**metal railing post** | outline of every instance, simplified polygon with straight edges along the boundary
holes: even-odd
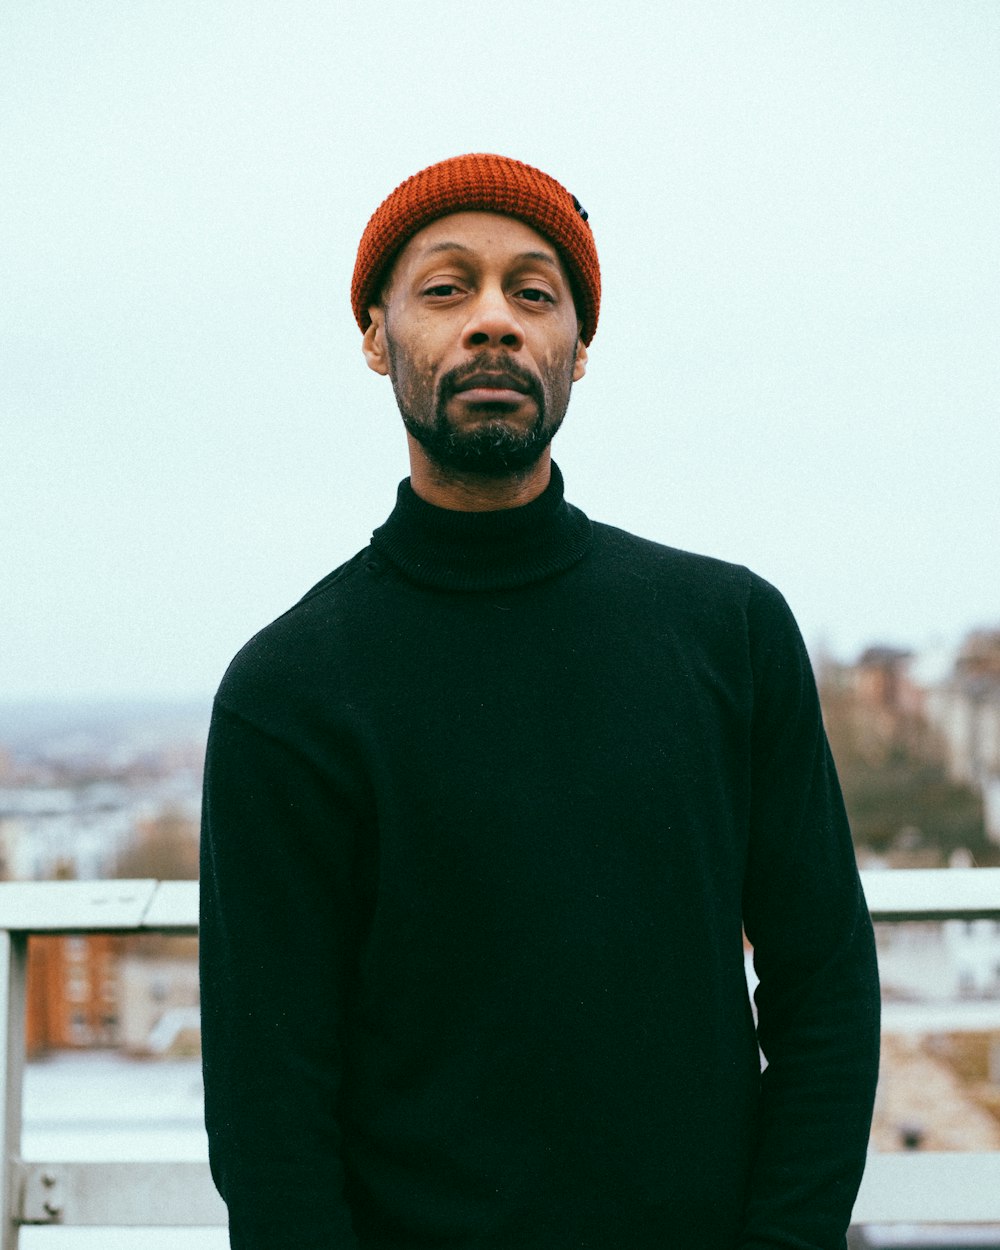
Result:
[[[25,1057],[25,995],[28,937],[25,933],[0,930],[0,1106],[2,1110],[0,1121],[0,1162],[2,1166],[2,1185],[0,1189],[0,1250],[17,1250],[20,1230],[20,1195],[18,1191],[21,1181],[19,1170],[21,1147],[23,1077]]]

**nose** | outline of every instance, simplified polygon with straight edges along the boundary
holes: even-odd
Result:
[[[522,346],[524,339],[523,331],[503,290],[499,287],[487,286],[480,291],[471,309],[463,334],[463,345],[468,348],[505,347],[510,350],[517,350]]]

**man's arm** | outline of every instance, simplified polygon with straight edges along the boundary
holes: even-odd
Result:
[[[287,1244],[305,1250],[355,1250],[357,1244],[344,1196],[337,1108],[340,1084],[342,1007],[356,948],[359,904],[352,874],[360,840],[358,816],[328,773],[304,755],[216,702],[206,763],[202,840],[200,960],[206,1117],[213,1177],[229,1208],[231,1245],[237,1250],[271,1250]]]
[[[751,829],[744,897],[745,929],[754,947],[760,1044],[768,1065],[763,1075],[757,1154],[747,1203],[742,1250],[841,1250],[863,1170],[877,1076],[879,1036],[879,989],[872,928],[861,889],[848,825],[807,654],[786,603],[767,583],[755,582],[750,605],[750,634],[754,684]]]

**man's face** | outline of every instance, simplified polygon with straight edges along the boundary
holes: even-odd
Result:
[[[371,308],[372,324],[366,333],[364,348],[370,367],[390,377],[406,429],[432,460],[446,468],[499,476],[535,465],[565,416],[572,384],[584,374],[586,356],[568,277],[554,246],[524,222],[493,213],[463,212],[440,218],[421,230],[407,243],[394,265],[381,305]]]

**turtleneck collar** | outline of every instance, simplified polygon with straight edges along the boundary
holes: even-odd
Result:
[[[409,478],[399,484],[396,506],[385,523],[374,531],[371,545],[413,581],[440,589],[461,590],[502,590],[526,585],[567,570],[583,556],[590,542],[591,526],[587,516],[564,500],[562,474],[553,462],[550,480],[542,494],[521,507],[481,512],[466,512],[440,508],[421,499],[413,490]]]

